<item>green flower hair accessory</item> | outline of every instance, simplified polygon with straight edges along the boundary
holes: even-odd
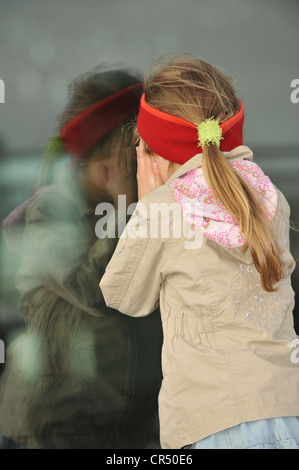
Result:
[[[215,120],[212,116],[212,118],[207,119],[199,125],[197,126],[198,130],[198,137],[199,141],[198,146],[202,147],[206,144],[208,145],[211,143],[216,144],[220,148],[220,140],[223,140],[222,134],[222,130],[219,124],[219,120]]]
[[[61,139],[60,135],[57,135],[50,137],[48,141],[48,144],[45,150],[45,155],[50,159],[54,161],[58,161],[66,156],[66,152],[63,140]]]

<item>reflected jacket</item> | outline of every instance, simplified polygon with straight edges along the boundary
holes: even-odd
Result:
[[[268,292],[262,289],[260,276],[253,263],[249,249],[242,254],[242,236],[238,227],[224,206],[214,198],[204,179],[201,167],[202,155],[196,155],[178,169],[165,184],[156,188],[141,198],[119,242],[100,284],[107,305],[135,318],[149,315],[160,304],[163,332],[162,365],[163,379],[159,397],[159,411],[161,446],[166,449],[182,448],[217,432],[245,422],[281,416],[299,416],[299,394],[298,345],[293,316],[294,298],[290,277],[295,265],[289,246],[289,206],[281,192],[276,189],[262,171],[252,160],[252,153],[248,147],[241,146],[226,154],[226,158],[251,186],[266,207],[275,229],[275,237],[283,265],[286,269],[284,279],[278,282],[278,291]],[[191,229],[179,232],[178,227]]]
[[[124,316],[115,309],[107,308],[98,287],[101,277],[117,243],[117,238],[96,238],[95,225],[99,219],[86,203],[77,181],[67,170],[59,177],[54,189],[37,194],[27,208],[21,263],[17,275],[17,286],[21,294],[20,307],[26,318],[26,329],[8,346],[5,371],[0,381],[0,430],[18,443],[30,448],[73,449],[103,449],[145,448],[154,438],[154,424],[156,419],[158,395],[161,382],[160,358],[162,335],[159,311],[155,312],[152,318],[134,319]],[[116,235],[118,217],[116,212]]]

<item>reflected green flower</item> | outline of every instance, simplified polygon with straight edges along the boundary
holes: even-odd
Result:
[[[66,156],[66,152],[63,140],[61,139],[60,135],[57,135],[50,137],[48,141],[48,144],[45,150],[45,155],[50,159],[55,161],[63,158]]]

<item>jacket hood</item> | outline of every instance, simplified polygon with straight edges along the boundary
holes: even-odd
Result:
[[[69,165],[69,161],[66,162],[62,162],[54,176],[53,183],[40,188],[30,197],[13,210],[2,222],[2,230],[4,239],[8,250],[19,254],[22,251],[23,235],[27,210],[36,199],[38,197],[46,194],[55,192],[65,199],[76,205],[81,216],[84,216],[90,210],[82,193],[75,174],[70,171]]]
[[[244,243],[244,239],[239,226],[232,216],[221,202],[215,198],[204,177],[202,167],[193,169],[178,177],[169,183],[175,197],[181,208],[185,220],[195,228],[202,231],[203,235],[209,239],[225,247],[232,248],[241,248]],[[236,159],[232,161],[228,158],[235,171],[253,188],[259,200],[264,206],[270,220],[273,218],[276,212],[278,201],[278,193],[268,177],[263,172],[259,166],[252,161]]]
[[[23,237],[23,231],[24,233],[26,214],[27,210],[36,198],[38,196],[45,193],[57,191],[54,185],[49,185],[41,188],[31,197],[26,200],[14,209],[2,222],[2,227],[3,237],[5,241],[7,247],[9,251],[16,253],[21,253],[22,249]]]

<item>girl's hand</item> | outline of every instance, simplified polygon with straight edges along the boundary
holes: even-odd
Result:
[[[138,195],[138,199],[140,199],[146,194],[152,190],[156,187],[164,184],[160,174],[159,168],[157,164],[151,156],[147,154],[144,150],[144,144],[142,140],[141,140],[138,147],[136,148],[137,154],[137,173]]]

